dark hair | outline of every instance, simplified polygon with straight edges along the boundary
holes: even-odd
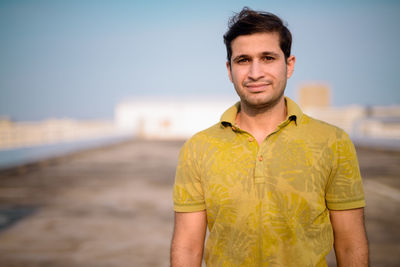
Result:
[[[270,33],[275,32],[279,34],[280,43],[280,47],[284,54],[286,59],[290,56],[291,50],[292,36],[289,30],[283,22],[279,17],[271,13],[259,11],[254,11],[247,7],[244,7],[239,14],[237,14],[230,18],[228,25],[228,30],[223,36],[227,51],[227,59],[230,64],[232,54],[232,50],[231,45],[232,41],[239,36],[244,35],[248,35],[256,33],[264,33],[262,32]]]

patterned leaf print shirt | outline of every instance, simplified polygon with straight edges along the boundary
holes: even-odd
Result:
[[[288,114],[285,121],[259,145],[255,138],[235,125],[235,119],[240,107],[239,102],[223,114],[219,123],[195,135],[187,141],[181,150],[176,175],[173,195],[175,212],[192,212],[206,210],[209,233],[205,249],[205,260],[208,266],[327,266],[325,258],[333,246],[333,234],[329,216],[329,210],[341,210],[365,207],[363,188],[355,149],[347,134],[341,129],[305,115],[291,99],[285,98]]]

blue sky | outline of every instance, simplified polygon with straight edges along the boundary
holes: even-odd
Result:
[[[0,115],[7,116],[14,120],[37,120],[53,117],[69,117],[81,119],[98,118],[112,118],[115,105],[123,99],[139,97],[163,97],[229,95],[235,94],[226,72],[225,65],[226,52],[222,39],[229,17],[244,6],[269,11],[281,16],[288,24],[294,38],[292,53],[297,57],[295,73],[288,83],[286,94],[296,99],[296,91],[303,82],[316,81],[330,84],[333,90],[333,104],[340,106],[355,104],[368,105],[387,105],[400,104],[400,90],[397,64],[400,60],[400,37],[398,29],[400,25],[400,3],[396,1],[213,1],[18,1],[0,1]]]

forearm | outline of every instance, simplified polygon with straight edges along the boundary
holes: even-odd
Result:
[[[337,263],[337,266],[342,267],[367,267],[369,263],[368,243],[364,223],[363,208],[341,211],[330,211],[331,221],[334,234],[334,245]]]
[[[184,213],[175,212],[175,224],[171,247],[171,267],[200,267],[202,261],[203,251],[206,229],[206,211],[198,211],[200,212]]]
[[[202,258],[203,254],[203,250],[199,248],[195,249],[181,247],[177,244],[174,244],[174,240],[171,247],[171,267],[200,267],[201,265]]]
[[[353,246],[349,246],[347,247],[340,244],[335,244],[335,252],[336,256],[337,264],[338,267],[368,267],[369,260],[368,249],[367,241],[365,240],[366,241],[359,244],[354,244]]]

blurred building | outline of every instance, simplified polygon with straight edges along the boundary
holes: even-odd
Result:
[[[116,106],[115,119],[119,131],[139,138],[158,139],[164,139],[187,138],[197,132],[207,128],[218,121],[223,112],[236,101],[231,99],[220,101],[211,98],[205,99],[194,99],[154,100],[149,98],[121,102]],[[298,101],[303,109],[304,113],[342,128],[354,139],[371,138],[400,140],[400,106],[378,107],[366,107],[359,105],[354,105],[342,107],[332,107],[331,90],[328,85],[314,83],[302,86],[299,91]]]
[[[299,105],[304,108],[309,107],[314,107],[321,108],[330,107],[331,105],[331,91],[330,87],[326,84],[320,83],[310,83],[308,84],[304,84],[300,87],[299,92]]]
[[[200,98],[160,99],[144,98],[120,102],[115,109],[115,121],[95,120],[51,119],[37,122],[14,122],[6,117],[0,117],[0,150],[77,141],[119,136],[154,139],[185,139],[197,132],[207,128],[218,122],[223,112],[238,100],[231,97],[206,97]],[[304,84],[299,90],[298,101],[304,113],[342,128],[354,139],[359,140],[395,140],[400,145],[400,105],[394,106],[375,106],[367,107],[356,105],[337,107],[332,107],[332,95],[330,87],[321,83]]]
[[[33,122],[14,122],[5,117],[0,118],[0,150],[49,144],[97,138],[111,136],[117,134],[117,129],[113,121],[95,120],[80,121],[71,119],[51,119],[43,121]]]
[[[371,140],[375,139],[400,140],[400,105],[392,106],[367,106],[355,105],[340,107],[333,107],[331,104],[331,90],[329,86],[322,84],[311,83],[305,84],[299,88],[298,93],[299,103],[305,113],[313,117],[327,122],[337,126],[345,130],[353,139],[360,140],[367,139]]]
[[[137,137],[142,138],[172,139],[179,138],[187,138],[199,131],[203,130],[218,122],[220,117],[225,110],[235,103],[234,99],[218,100],[210,98],[208,99],[162,99],[164,100],[142,99],[125,101],[117,105],[115,112],[115,119],[119,130],[125,133],[130,133]]]

